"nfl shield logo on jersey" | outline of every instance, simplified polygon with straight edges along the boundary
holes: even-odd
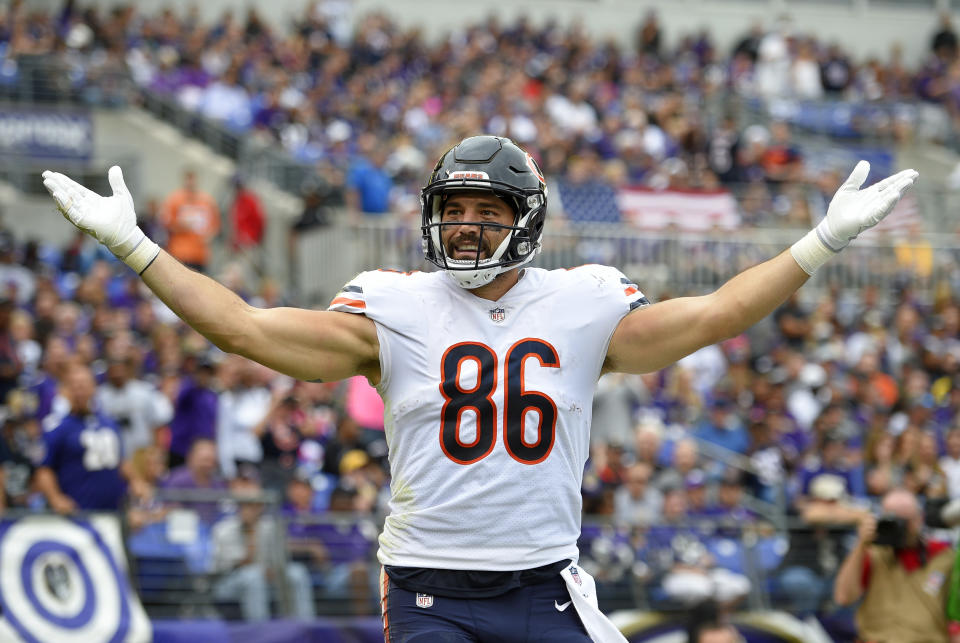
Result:
[[[416,596],[416,605],[421,608],[429,608],[433,605],[434,601],[434,597],[432,595],[417,593]]]
[[[580,578],[577,567],[571,566],[569,569],[572,579],[576,582],[578,586],[582,584],[581,578]]]
[[[493,322],[499,323],[505,320],[505,309],[498,307],[490,310],[490,316]]]

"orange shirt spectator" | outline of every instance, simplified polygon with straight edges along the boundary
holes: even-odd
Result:
[[[209,261],[210,243],[219,231],[220,221],[218,206],[212,197],[196,188],[195,174],[189,170],[184,173],[183,187],[170,194],[164,203],[161,213],[162,222],[168,232],[167,251],[180,261],[194,269],[203,270]]]

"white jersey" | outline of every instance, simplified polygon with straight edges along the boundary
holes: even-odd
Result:
[[[568,270],[525,269],[519,282],[497,302],[479,298],[458,286],[446,273],[366,271],[347,284],[330,305],[330,310],[365,314],[377,324],[382,378],[378,389],[385,402],[385,428],[391,472],[390,512],[380,538],[379,559],[383,564],[441,569],[505,571],[527,569],[579,556],[576,544],[580,531],[582,474],[588,455],[592,400],[613,330],[626,313],[647,303],[640,290],[614,268],[590,265]]]

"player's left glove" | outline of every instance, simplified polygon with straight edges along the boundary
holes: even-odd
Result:
[[[791,247],[791,253],[802,269],[810,275],[831,257],[844,248],[863,231],[874,226],[892,211],[903,195],[916,181],[919,174],[912,169],[899,172],[865,189],[859,189],[869,174],[870,166],[868,162],[861,160],[838,190],[831,201],[826,216],[815,228]]]
[[[115,256],[141,274],[159,253],[159,247],[147,237],[137,225],[133,200],[124,182],[121,169],[116,165],[108,170],[108,179],[113,192],[112,196],[102,197],[60,173],[47,171],[42,174],[44,184],[56,202],[58,209],[67,220],[105,245]]]

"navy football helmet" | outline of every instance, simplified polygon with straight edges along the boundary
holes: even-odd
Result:
[[[461,287],[469,289],[477,288],[490,282],[499,274],[532,261],[541,248],[546,209],[547,189],[543,175],[533,157],[507,138],[486,135],[467,138],[444,154],[437,163],[427,184],[421,192],[422,244],[426,259],[449,273]],[[509,230],[509,234],[487,259],[456,260],[448,256],[442,242],[442,226],[461,224],[441,222],[444,203],[452,191],[482,190],[491,192],[505,201],[513,208],[515,216],[513,226],[491,223],[477,223],[481,233],[492,228]]]

